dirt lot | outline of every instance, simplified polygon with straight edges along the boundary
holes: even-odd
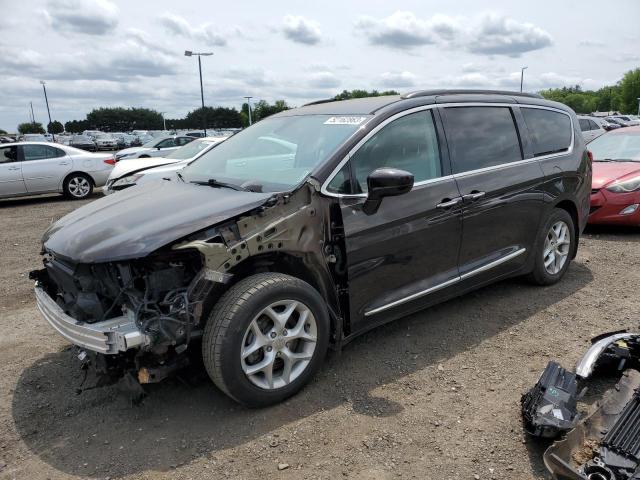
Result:
[[[273,478],[292,479],[330,478],[383,479],[399,478],[468,479],[522,479],[545,478],[541,457],[544,446],[523,436],[519,414],[519,397],[533,383],[548,360],[554,358],[571,367],[586,348],[590,337],[609,330],[637,327],[640,307],[636,290],[640,280],[640,230],[593,230],[582,238],[579,256],[560,285],[538,289],[518,280],[503,282],[371,332],[348,346],[341,355],[331,354],[319,376],[303,392],[282,405],[262,410],[247,410],[230,401],[205,380],[185,383],[176,380],[149,388],[150,395],[141,406],[134,406],[113,388],[90,390],[78,396],[74,393],[82,378],[66,342],[51,330],[37,313],[26,272],[38,266],[39,236],[50,222],[82,204],[55,197],[0,201],[0,366],[0,479],[126,478],[131,479]]]

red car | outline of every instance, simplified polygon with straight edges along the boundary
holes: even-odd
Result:
[[[589,224],[608,224],[640,226],[640,126],[634,126],[608,132],[589,143],[588,147],[593,156],[593,168],[591,202],[590,214],[588,220]]]

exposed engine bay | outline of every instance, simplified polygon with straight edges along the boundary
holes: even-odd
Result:
[[[549,363],[535,386],[521,397],[524,428],[529,434],[541,438],[559,438],[546,449],[543,458],[546,467],[555,480],[617,480],[640,479],[640,335],[623,332],[614,332],[593,339],[591,347],[579,362],[574,374],[554,362]],[[577,405],[596,376],[607,377],[621,376],[616,385],[603,394],[601,399],[592,406],[591,412],[580,415]]]

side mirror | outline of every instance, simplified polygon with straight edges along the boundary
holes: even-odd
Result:
[[[367,199],[363,205],[363,210],[365,214],[370,215],[374,214],[378,209],[384,197],[395,196],[401,195],[407,193],[412,189],[414,182],[414,176],[409,172],[402,170],[391,168],[380,168],[375,170],[367,177],[368,193]]]

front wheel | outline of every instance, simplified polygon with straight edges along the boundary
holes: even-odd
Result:
[[[318,370],[326,354],[330,329],[330,322],[325,303],[321,296],[311,285],[297,278],[277,273],[262,273],[242,280],[223,295],[213,308],[205,328],[202,346],[204,364],[213,382],[224,392],[237,401],[249,407],[261,407],[277,403],[298,392]]]
[[[574,251],[575,231],[573,219],[567,211],[555,208],[551,213],[539,234],[536,245],[534,269],[528,277],[532,282],[539,285],[550,285],[559,281],[564,275],[569,266]]]
[[[93,182],[87,175],[80,173],[71,174],[64,182],[63,187],[63,192],[66,197],[73,199],[84,199],[91,195],[93,188]]]

